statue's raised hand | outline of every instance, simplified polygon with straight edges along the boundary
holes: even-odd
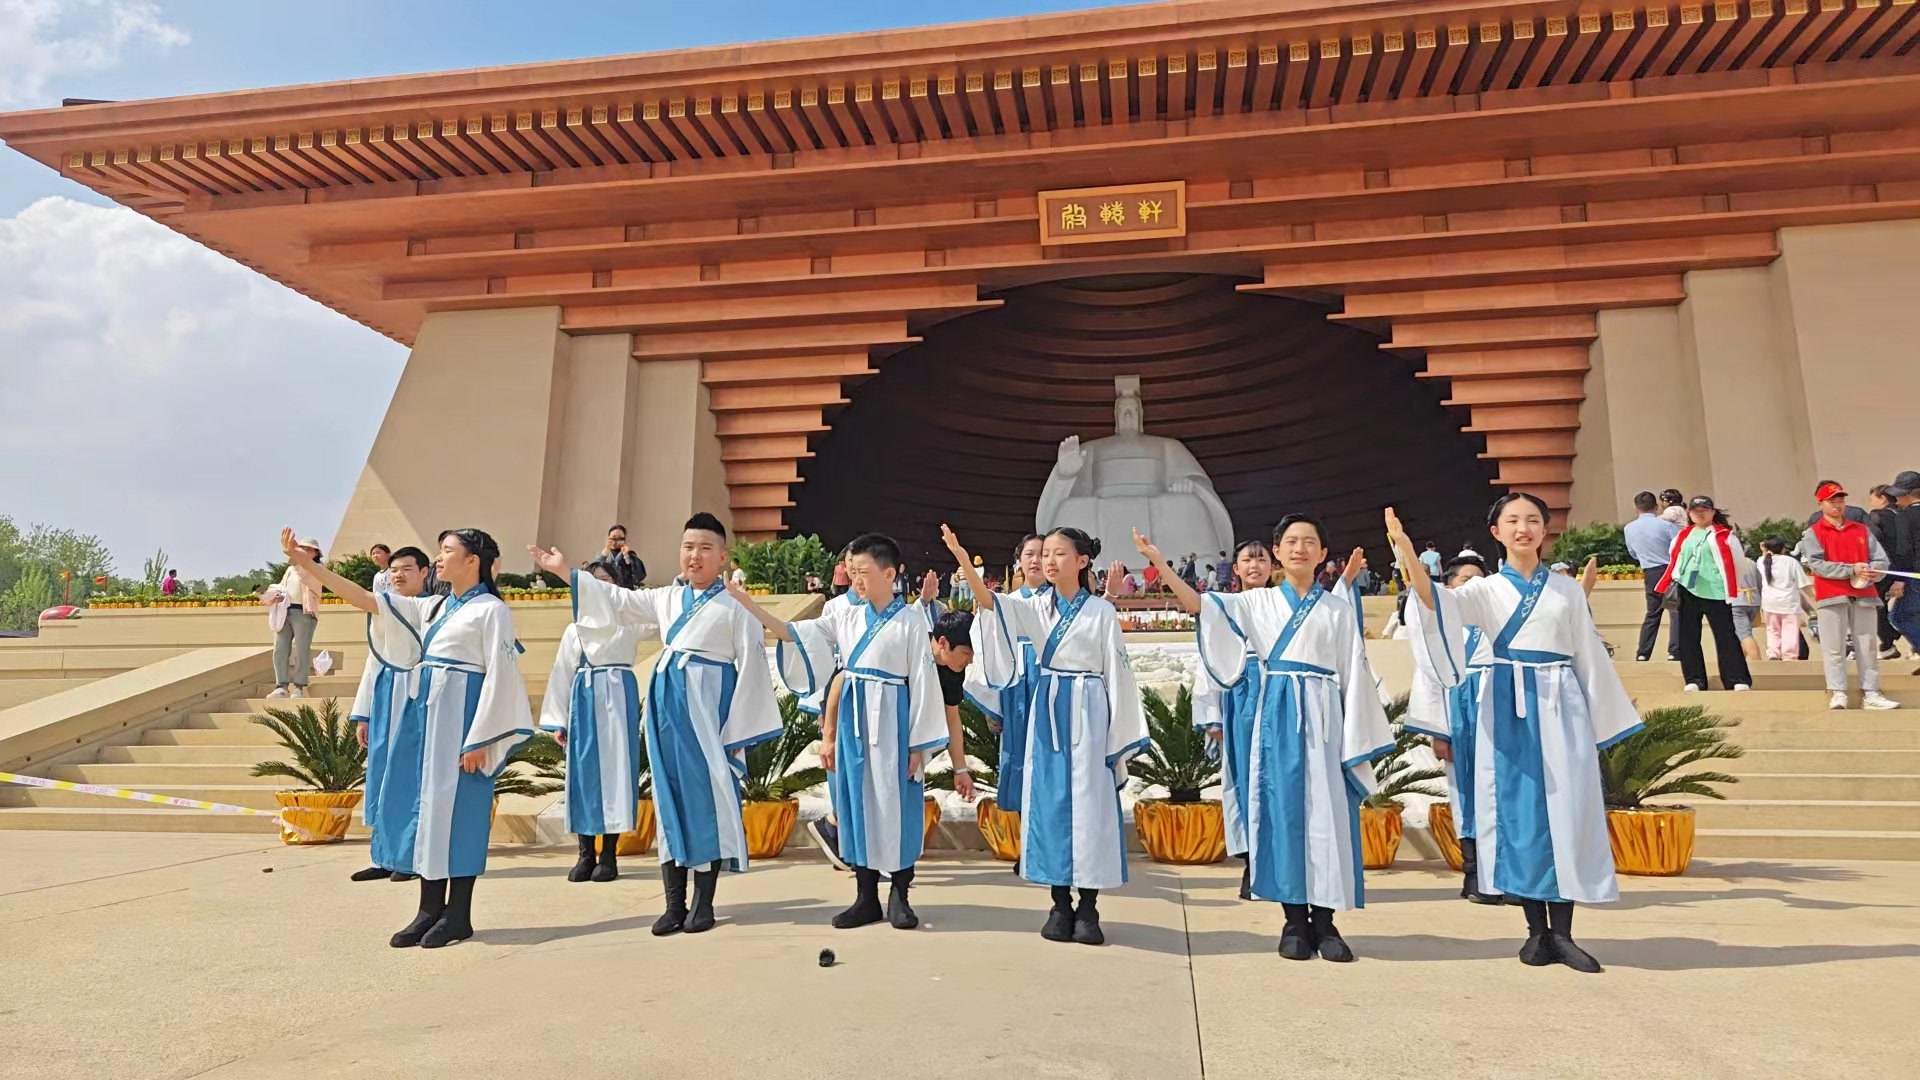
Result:
[[[1057,471],[1063,475],[1075,475],[1084,467],[1087,456],[1081,445],[1078,435],[1064,438],[1059,445]]]

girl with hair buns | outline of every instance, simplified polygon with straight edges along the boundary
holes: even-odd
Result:
[[[1599,972],[1600,964],[1571,938],[1573,903],[1607,903],[1618,897],[1597,752],[1640,730],[1642,722],[1605,650],[1579,580],[1550,572],[1542,556],[1551,521],[1546,503],[1529,493],[1509,493],[1492,504],[1488,529],[1507,551],[1501,572],[1441,588],[1433,584],[1392,508],[1385,510],[1387,533],[1418,602],[1406,605],[1421,674],[1450,690],[1473,678],[1465,628],[1478,628],[1493,653],[1472,718],[1476,750],[1470,779],[1477,836],[1478,891],[1512,897],[1525,909],[1529,935],[1518,957],[1532,967],[1559,962],[1582,972]]]
[[[976,661],[989,684],[1005,689],[1025,681],[1027,732],[1021,824],[1021,876],[1051,888],[1053,906],[1041,932],[1047,940],[1103,944],[1097,906],[1098,892],[1127,882],[1126,853],[1119,798],[1128,759],[1147,746],[1147,728],[1137,685],[1128,663],[1116,609],[1109,600],[1093,594],[1092,567],[1100,543],[1078,529],[1056,528],[1042,539],[1041,568],[1048,588],[1029,596],[993,593],[984,583],[959,538],[944,524],[941,537],[965,574],[976,603]],[[1030,668],[1022,662],[1021,639],[1032,642],[1036,653]]]
[[[391,938],[392,946],[436,948],[472,937],[471,903],[475,880],[485,869],[493,800],[493,783],[517,746],[535,733],[511,614],[492,581],[500,550],[488,534],[471,528],[442,532],[436,565],[440,579],[451,585],[451,596],[403,596],[391,591],[375,595],[317,563],[309,550],[297,546],[292,530],[282,530],[282,545],[292,566],[317,587],[323,586],[384,623],[387,634],[417,640],[419,654],[414,695],[392,725],[373,831],[373,862],[391,871],[418,874],[422,887],[415,920]]]

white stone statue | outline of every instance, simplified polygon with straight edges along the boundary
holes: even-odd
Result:
[[[1131,568],[1145,565],[1132,542],[1132,530],[1139,528],[1176,562],[1192,551],[1208,561],[1233,548],[1231,518],[1200,463],[1179,440],[1144,434],[1139,376],[1116,377],[1115,434],[1083,444],[1074,435],[1061,442],[1058,459],[1042,493],[1036,516],[1036,531],[1043,533],[1060,526],[1078,527],[1102,541],[1101,565],[1118,558]]]

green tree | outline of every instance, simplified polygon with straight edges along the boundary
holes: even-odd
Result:
[[[251,593],[260,587],[279,582],[284,575],[287,563],[270,563],[265,566],[241,574],[218,577],[211,582],[210,591],[217,593]]]
[[[168,556],[163,548],[157,548],[154,555],[143,564],[143,585],[142,592],[147,595],[153,595],[158,593],[168,567]]]
[[[1552,550],[1553,561],[1567,563],[1576,568],[1584,564],[1590,556],[1597,556],[1599,564],[1603,566],[1635,563],[1626,547],[1621,526],[1608,522],[1596,522],[1591,524],[1568,529],[1554,543]]]
[[[36,629],[39,612],[57,603],[60,594],[57,583],[41,566],[29,563],[4,593],[0,593],[0,625],[9,630],[30,631]]]

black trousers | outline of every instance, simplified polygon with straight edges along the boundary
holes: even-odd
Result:
[[[1680,586],[1679,628],[1678,637],[1680,660],[1684,681],[1704,688],[1708,685],[1701,641],[1701,618],[1705,618],[1711,628],[1715,642],[1720,680],[1724,689],[1732,689],[1735,684],[1751,684],[1752,679],[1734,627],[1727,600],[1698,597]]]
[[[1667,566],[1644,568],[1643,574],[1646,604],[1646,610],[1639,636],[1636,658],[1651,658],[1654,649],[1660,622],[1663,614],[1662,595],[1658,590],[1658,584],[1666,572]],[[1670,657],[1677,653],[1677,620],[1669,635],[1668,652]]]
[[[1883,650],[1894,647],[1900,639],[1900,635],[1890,621],[1889,614],[1892,604],[1887,598],[1887,594],[1892,585],[1900,579],[1886,577],[1877,582],[1875,587],[1882,601],[1882,605],[1877,612],[1879,649]]]

